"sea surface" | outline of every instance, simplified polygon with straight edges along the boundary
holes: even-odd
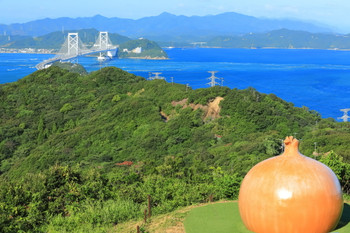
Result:
[[[161,76],[165,77],[168,82],[172,80],[177,83],[188,84],[193,89],[209,87],[207,78],[211,76],[207,71],[218,71],[215,76],[223,78],[223,86],[241,89],[252,87],[263,93],[272,93],[298,107],[306,106],[311,110],[317,110],[323,118],[331,117],[336,119],[344,114],[339,109],[350,108],[350,51],[321,50],[275,49],[230,49],[208,48],[165,49],[171,59],[167,60],[150,60],[116,59],[100,64],[94,57],[79,57],[79,62],[90,72],[106,66],[115,66],[132,73],[148,78],[151,72],[162,72]],[[35,71],[35,64],[54,56],[49,54],[0,54],[0,83],[13,82]],[[222,80],[217,80],[220,84]]]

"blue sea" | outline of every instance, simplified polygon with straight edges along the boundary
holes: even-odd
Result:
[[[222,78],[224,86],[241,89],[252,87],[263,93],[272,93],[298,107],[306,106],[311,110],[316,110],[325,118],[331,117],[336,119],[344,114],[339,109],[350,108],[350,51],[322,50],[274,49],[230,49],[208,48],[165,49],[171,59],[167,60],[149,60],[115,59],[102,64],[98,63],[95,57],[80,57],[79,62],[89,71],[93,71],[105,66],[115,66],[132,73],[148,78],[151,72],[162,72],[161,76],[163,76],[170,82],[172,76],[175,83],[189,84],[193,89],[209,87],[207,78],[211,76],[207,71],[217,71],[216,76]],[[0,83],[13,82],[35,71],[35,65],[40,62],[53,56],[48,54],[0,54]]]

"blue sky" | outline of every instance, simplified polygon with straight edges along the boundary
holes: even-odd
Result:
[[[150,16],[158,15],[164,11],[174,14],[187,16],[217,14],[225,12],[235,12],[258,17],[271,18],[288,18],[305,20],[310,21],[316,21],[336,27],[343,32],[350,32],[350,0],[99,0],[95,1],[83,0],[0,0],[0,23],[6,24],[22,22],[26,22],[32,20],[45,18],[72,17],[86,17],[98,14],[108,17],[130,18],[135,19]]]

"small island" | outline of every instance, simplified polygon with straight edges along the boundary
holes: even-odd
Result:
[[[139,38],[141,39],[134,40],[130,40],[121,44],[119,47],[118,52],[117,54],[118,58],[124,58],[145,59],[152,59],[159,60],[168,59],[168,55],[166,53],[156,42],[148,40],[149,39]]]

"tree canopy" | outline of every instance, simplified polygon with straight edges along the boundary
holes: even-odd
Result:
[[[53,232],[60,231],[104,232],[120,222],[135,218],[142,218],[147,196],[151,195],[154,214],[164,213],[180,207],[213,199],[236,199],[241,181],[250,168],[261,161],[282,152],[281,139],[289,135],[296,135],[301,141],[301,153],[322,161],[334,170],[341,182],[344,192],[349,194],[350,124],[336,122],[332,119],[322,119],[318,113],[304,108],[298,108],[272,94],[262,94],[251,88],[243,90],[216,87],[186,91],[185,85],[167,83],[163,80],[149,81],[114,67],[107,67],[84,76],[55,66],[34,73],[16,82],[0,85],[0,199],[0,232]],[[219,114],[208,115],[209,104],[218,97],[223,98],[215,109]]]

